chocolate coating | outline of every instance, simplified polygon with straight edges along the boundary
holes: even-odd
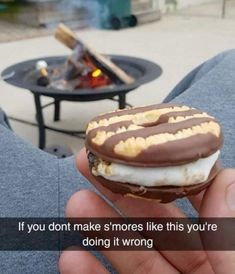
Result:
[[[181,165],[190,162],[192,162],[200,158],[207,157],[217,151],[222,144],[223,140],[222,133],[219,138],[209,133],[204,135],[200,134],[180,140],[168,142],[163,144],[149,147],[133,158],[129,158],[125,156],[116,154],[114,151],[114,147],[119,141],[127,139],[131,137],[146,137],[150,135],[164,133],[175,133],[182,128],[196,125],[200,122],[212,121],[212,118],[196,118],[173,124],[168,124],[166,123],[151,127],[138,130],[125,132],[111,137],[102,145],[98,146],[90,142],[95,134],[95,130],[90,132],[86,140],[86,147],[94,154],[100,158],[107,161],[136,166],[158,166]],[[116,127],[116,124],[111,126]]]
[[[193,116],[196,114],[203,114],[202,111],[192,108],[185,111],[175,111],[173,107],[181,107],[183,106],[168,104],[160,104],[151,106],[120,111],[105,114],[94,119],[90,122],[98,122],[104,119],[109,119],[114,117],[118,118],[125,115],[131,115],[153,110],[172,108],[172,110],[167,113],[163,113],[155,122],[140,124],[138,129],[134,130],[129,130],[122,132],[116,132],[123,127],[127,129],[129,126],[134,124],[132,120],[119,121],[105,126],[98,126],[88,132],[86,140],[86,148],[98,157],[104,160],[133,166],[159,166],[180,165],[198,160],[200,158],[205,158],[213,154],[222,146],[223,140],[223,136],[220,129],[219,137],[211,133],[197,134],[196,133],[191,136],[171,141],[167,141],[156,145],[152,145],[144,149],[134,156],[119,154],[115,151],[115,146],[121,142],[125,142],[131,138],[138,139],[136,138],[146,139],[151,136],[163,134],[177,134],[178,132],[198,126],[200,127],[203,123],[208,123],[213,122],[219,127],[218,122],[212,117],[206,116],[198,118]],[[106,139],[103,144],[99,145],[93,141],[97,134],[102,131],[107,133],[110,132],[114,132],[114,134]],[[174,123],[168,123],[169,118],[176,118],[179,117],[189,117],[185,120]]]
[[[183,197],[197,194],[210,185],[215,177],[221,169],[219,162],[217,161],[211,171],[207,181],[196,185],[187,186],[179,187],[174,186],[154,187],[142,187],[142,186],[125,183],[117,182],[113,182],[106,179],[100,176],[95,177],[97,181],[101,183],[104,187],[115,193],[121,194],[125,196],[129,196],[132,197],[145,199],[156,200],[161,203],[168,203],[173,201],[179,198],[183,198]],[[147,175],[147,169],[146,171],[146,177]]]
[[[114,116],[126,115],[131,114],[135,114],[137,113],[146,111],[151,110],[160,109],[168,107],[171,107],[180,106],[180,105],[169,103],[165,103],[167,104],[158,104],[146,106],[134,108],[128,109],[119,110],[112,112],[106,113],[98,116],[91,120],[92,121],[98,121],[102,119],[106,119],[110,118]]]

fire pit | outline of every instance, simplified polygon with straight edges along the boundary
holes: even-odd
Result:
[[[163,70],[156,64],[152,62],[139,58],[125,56],[111,55],[110,59],[129,75],[134,78],[134,82],[129,84],[117,83],[108,85],[98,88],[62,89],[50,86],[45,87],[37,85],[37,74],[35,71],[35,64],[39,59],[30,60],[16,64],[5,69],[2,73],[2,78],[9,84],[31,91],[34,96],[36,111],[36,115],[39,131],[39,147],[43,149],[46,143],[46,129],[67,134],[74,136],[80,137],[85,131],[70,131],[47,126],[44,122],[43,108],[54,105],[55,109],[54,114],[54,121],[58,121],[60,118],[60,101],[93,101],[105,99],[113,100],[118,102],[118,106],[120,109],[124,108],[128,105],[126,102],[126,94],[142,85],[159,77]],[[39,58],[46,61],[49,67],[60,66],[65,63],[67,56],[58,56],[56,57]],[[45,96],[53,98],[53,102],[43,106],[41,102],[41,96]]]

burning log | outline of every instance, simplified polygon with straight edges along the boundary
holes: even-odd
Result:
[[[82,41],[78,38],[76,36],[68,27],[63,24],[60,24],[57,29],[55,33],[55,36],[57,40],[58,40],[66,46],[73,50],[79,45],[85,52],[88,56],[89,61],[94,60],[100,68],[104,68],[104,69],[112,78],[114,77],[120,81],[126,84],[130,84],[134,82],[135,80],[119,67],[111,61],[111,60],[95,51],[94,49],[87,45]],[[76,61],[75,64],[74,64],[73,59],[69,59],[73,61],[71,62],[76,66]]]

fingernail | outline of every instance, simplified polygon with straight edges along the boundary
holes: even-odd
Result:
[[[227,204],[230,210],[235,211],[235,182],[234,182],[228,186],[226,192],[226,198]]]

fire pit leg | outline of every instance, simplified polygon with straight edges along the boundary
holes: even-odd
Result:
[[[119,97],[119,109],[124,109],[126,106],[126,94],[120,94]]]
[[[44,120],[43,115],[41,102],[40,97],[40,95],[34,94],[35,105],[36,109],[36,117],[38,125],[39,133],[39,147],[40,149],[44,149],[45,148],[46,136]]]
[[[60,119],[60,100],[55,100],[54,105],[54,121],[59,121]]]

